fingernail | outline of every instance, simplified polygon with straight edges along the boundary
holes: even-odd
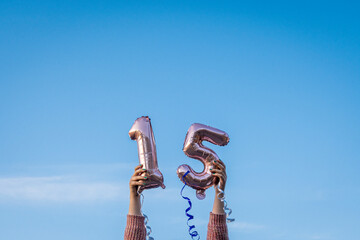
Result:
[[[145,183],[141,184],[144,185],[145,185]]]
[[[147,169],[142,169],[145,171]]]
[[[216,174],[214,172],[211,174]]]
[[[209,169],[212,170],[212,168]]]
[[[145,179],[147,179],[146,175],[144,178]]]

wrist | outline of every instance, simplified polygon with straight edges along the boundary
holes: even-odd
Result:
[[[138,195],[136,191],[130,194],[129,212],[129,215],[142,216],[141,211],[141,204],[140,195]]]
[[[220,189],[222,189],[220,191],[218,187],[219,187],[219,185],[215,185],[217,186],[214,186],[215,190],[216,193],[220,193],[221,191],[222,190],[224,193],[225,191],[225,185],[220,185]]]
[[[136,193],[138,192],[132,192],[134,193],[130,193],[130,199],[132,200],[136,200],[140,199],[140,195],[138,194]]]
[[[138,187],[136,186],[130,186],[130,198],[135,197],[139,197],[138,190],[137,192]]]

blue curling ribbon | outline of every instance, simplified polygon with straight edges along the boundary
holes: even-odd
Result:
[[[149,240],[154,240],[154,238],[150,236],[150,235],[152,231],[151,227],[148,224],[148,220],[149,222],[147,215],[142,212],[142,209],[141,212],[145,219],[144,222],[146,230],[146,239]],[[143,205],[144,200],[144,196],[141,192],[140,194],[141,200],[141,210]]]
[[[188,217],[187,224],[189,228],[188,232],[192,239],[194,240],[194,237],[196,240],[200,239],[200,235],[198,233],[195,229],[195,225],[190,225],[189,222],[190,220],[194,219],[194,216],[188,213],[191,209],[192,207],[192,203],[190,199],[191,198],[186,197],[183,195],[183,191],[185,187],[187,184],[184,178],[186,177],[186,175],[191,171],[187,171],[183,176],[182,179],[184,183],[184,185],[182,188],[180,193],[183,199],[187,200],[189,204],[189,206],[185,211],[185,215]]]

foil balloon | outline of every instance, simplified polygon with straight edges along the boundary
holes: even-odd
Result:
[[[147,175],[148,179],[145,186],[139,186],[138,193],[140,193],[145,189],[156,188],[160,186],[165,189],[165,185],[163,183],[163,174],[159,171],[158,166],[155,141],[150,119],[150,118],[146,116],[136,119],[132,127],[129,132],[130,139],[137,141],[139,161],[143,166],[143,168],[147,170]]]
[[[184,142],[183,151],[188,157],[193,158],[199,160],[203,163],[204,167],[203,172],[197,172],[192,169],[189,165],[184,164],[178,167],[177,172],[179,179],[185,183],[183,180],[183,176],[189,171],[189,172],[185,177],[186,184],[195,189],[197,198],[201,200],[206,197],[205,190],[212,186],[215,182],[215,178],[211,175],[210,169],[214,167],[213,162],[220,159],[215,152],[202,144],[203,141],[207,141],[216,145],[222,146],[227,145],[229,141],[229,137],[227,133],[221,130],[212,127],[197,123],[193,123],[190,127],[188,131]]]

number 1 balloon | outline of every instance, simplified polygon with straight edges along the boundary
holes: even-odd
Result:
[[[216,145],[222,146],[227,145],[229,141],[229,137],[227,133],[218,129],[198,123],[193,123],[190,127],[187,133],[184,144],[183,149],[184,153],[189,157],[199,160],[203,163],[204,167],[203,171],[199,173],[195,171],[189,166],[185,164],[178,167],[177,172],[179,178],[183,182],[196,190],[196,194],[197,198],[201,200],[206,197],[205,190],[212,186],[214,184],[215,178],[211,175],[210,169],[214,167],[212,162],[220,159],[215,152],[209,148],[205,147],[202,143],[203,141],[207,141]],[[183,177],[189,170],[189,172],[184,179],[186,183],[183,181]]]
[[[136,119],[132,127],[129,132],[130,138],[137,141],[139,161],[147,171],[148,180],[146,181],[146,185],[138,187],[138,193],[141,193],[145,189],[156,188],[160,186],[165,189],[165,185],[163,183],[163,174],[159,171],[158,167],[155,141],[150,119],[148,116],[140,117],[140,118]]]

